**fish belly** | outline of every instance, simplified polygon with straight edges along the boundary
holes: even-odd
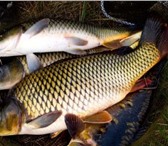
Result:
[[[68,40],[65,36],[65,34],[47,33],[40,33],[30,38],[27,38],[27,37],[24,33],[16,49],[17,51],[24,55],[32,53],[52,52],[59,52],[61,51],[68,52],[68,53],[74,50],[85,50],[96,47],[100,45],[99,39],[95,37],[91,36],[74,34],[70,34],[69,36],[78,36],[75,38],[79,37],[82,41],[83,40],[87,42],[85,45],[81,45],[75,44],[75,41],[73,41],[73,37],[71,40]]]
[[[27,124],[24,124],[22,127],[20,132],[18,133],[21,135],[26,134],[33,135],[37,135],[50,134],[52,133],[61,131],[67,129],[64,118],[64,115],[61,115],[55,122],[48,126],[43,128],[36,128]]]

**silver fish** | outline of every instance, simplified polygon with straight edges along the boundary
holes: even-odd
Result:
[[[0,56],[14,56],[25,55],[34,53],[51,52],[55,52],[62,51],[74,54],[84,54],[83,50],[94,48],[98,46],[103,45],[111,48],[112,49],[116,49],[124,45],[130,45],[137,40],[140,36],[142,32],[139,32],[131,37],[128,37],[132,34],[134,34],[134,32],[126,28],[121,27],[117,27],[112,29],[99,28],[87,25],[75,23],[74,22],[58,21],[46,18],[37,22],[29,28],[24,32],[22,28],[14,28],[6,34],[1,36],[0,47]],[[26,27],[27,25],[22,24]]]

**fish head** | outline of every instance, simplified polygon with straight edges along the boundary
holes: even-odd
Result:
[[[24,77],[24,68],[20,61],[17,59],[15,58],[13,59],[9,62],[1,66],[0,67],[0,90],[9,89],[11,88],[17,83]]]
[[[15,52],[15,49],[20,39],[22,32],[22,28],[20,27],[16,27],[8,31],[0,36],[0,56],[13,56],[12,53],[14,50]]]
[[[0,105],[0,136],[3,136],[14,135],[18,134],[21,128],[23,123],[25,122],[26,116],[25,111],[21,103],[14,98],[10,98],[6,97],[7,98],[2,99]]]

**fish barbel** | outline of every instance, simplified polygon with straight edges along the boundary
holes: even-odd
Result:
[[[139,39],[141,32],[136,33],[131,38],[130,35],[135,33],[127,28],[122,27],[118,27],[110,29],[100,28],[83,24],[78,23],[54,20],[46,18],[37,22],[30,27],[28,24],[22,24],[22,27],[17,27],[12,29],[1,37],[0,46],[0,56],[14,56],[25,55],[33,53],[52,52],[64,51],[73,54],[84,54],[84,50],[90,49],[102,45],[106,46],[112,49],[116,49],[122,46],[126,45],[130,45]],[[23,27],[27,30],[25,31],[21,28]]]
[[[110,52],[94,54],[75,59],[61,61],[53,64],[28,75],[10,91],[8,98],[12,97],[23,104],[28,116],[26,122],[22,120],[20,127],[21,127],[16,134],[34,134],[38,135],[57,132],[68,129],[72,136],[74,133],[69,129],[73,125],[82,127],[81,119],[86,122],[87,117],[96,114],[103,116],[103,118],[96,118],[97,121],[106,119],[109,123],[111,120],[107,112],[101,112],[104,110],[122,100],[131,90],[135,84],[136,81],[159,61],[163,56],[167,55],[167,45],[163,44],[168,34],[168,29],[163,34],[161,38],[159,37],[163,26],[166,27],[159,20],[152,17],[146,23],[142,37],[141,45],[134,51],[128,54],[120,56],[121,55],[115,55]],[[157,49],[156,42],[159,42],[157,38],[160,38],[160,42]],[[2,131],[1,135],[5,135]]]

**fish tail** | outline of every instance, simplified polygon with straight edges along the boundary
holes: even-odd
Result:
[[[149,18],[147,19],[145,24],[144,27],[141,38],[140,43],[141,44],[147,42],[155,44],[157,44],[158,41],[162,33],[163,28],[164,24],[163,22],[164,22],[160,17],[155,15],[156,16],[152,15],[154,16],[149,16]]]
[[[151,15],[147,20],[144,28],[140,42],[140,44],[145,43],[145,42],[154,44],[158,49],[160,53],[161,58],[166,57],[164,56],[168,55],[168,25],[165,19],[160,16],[155,14],[156,15]]]
[[[161,34],[159,43],[158,44],[158,48],[160,52],[161,58],[166,57],[168,54],[168,24],[165,24],[165,27],[162,34]]]

